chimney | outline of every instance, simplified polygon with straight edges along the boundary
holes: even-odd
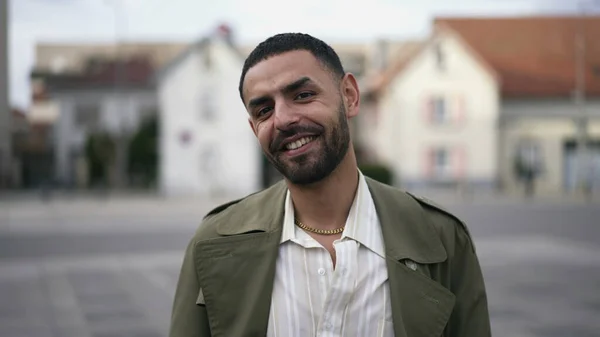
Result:
[[[223,23],[219,25],[218,26],[216,30],[216,36],[217,36],[225,40],[230,43],[232,42],[232,31],[231,27],[227,24]]]
[[[383,70],[387,67],[389,48],[389,42],[385,39],[380,39],[376,42],[375,53],[375,60],[374,69],[379,70]]]

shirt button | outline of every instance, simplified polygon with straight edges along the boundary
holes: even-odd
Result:
[[[347,269],[345,268],[344,268],[340,269],[341,276],[342,274],[343,276],[347,274]]]
[[[323,268],[319,268],[318,271],[319,275],[325,275],[325,269]]]
[[[327,330],[331,330],[332,328],[332,324],[328,322],[326,324],[325,322],[324,328]]]

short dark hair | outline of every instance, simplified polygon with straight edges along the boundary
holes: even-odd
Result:
[[[345,72],[339,57],[332,47],[323,41],[310,35],[302,33],[282,33],[273,36],[260,43],[249,55],[244,62],[239,84],[239,90],[240,96],[243,102],[243,85],[247,71],[258,63],[271,57],[282,54],[286,52],[298,50],[304,50],[309,52],[329,70],[330,70],[335,77],[343,78]]]

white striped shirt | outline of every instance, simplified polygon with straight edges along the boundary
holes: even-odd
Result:
[[[267,337],[308,337],[312,336],[327,337],[394,337],[383,237],[372,198],[363,175],[360,173],[359,186],[347,220],[341,239],[334,242],[336,254],[336,266],[334,271],[331,255],[323,246],[294,224],[294,208],[288,191],[286,199],[282,238],[278,256]]]

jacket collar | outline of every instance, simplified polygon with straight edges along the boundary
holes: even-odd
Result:
[[[446,252],[431,220],[427,217],[419,202],[405,192],[378,182],[366,176],[367,184],[371,193],[381,225],[387,256],[395,260],[409,259],[418,263],[437,263],[445,261],[447,257]],[[218,234],[224,236],[230,236],[256,232],[274,232],[282,229],[287,188],[286,183],[282,180],[265,190],[254,194],[237,202],[219,223],[217,230]],[[273,207],[264,207],[271,204]]]

